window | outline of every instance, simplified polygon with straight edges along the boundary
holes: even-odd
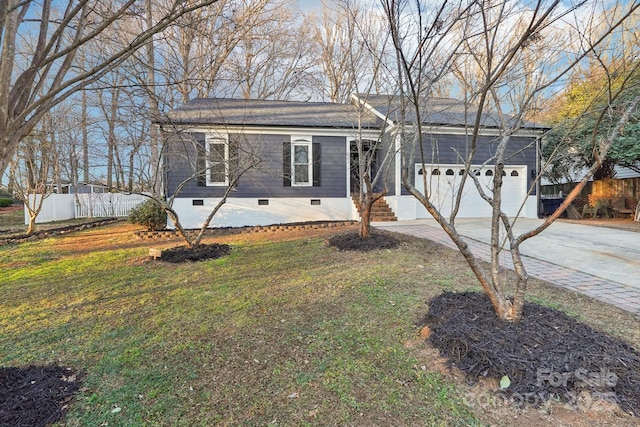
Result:
[[[316,187],[321,186],[320,178],[321,176],[321,144],[318,142],[312,142],[312,136],[296,136],[291,137],[290,141],[283,142],[283,186],[287,187],[294,186],[304,187],[303,186]]]
[[[292,151],[291,155],[292,163],[292,185],[303,186],[308,186],[312,185],[312,179],[311,179],[313,171],[312,166],[312,150],[311,137],[307,138],[299,138],[292,141]]]
[[[222,137],[217,135],[209,135],[206,140],[206,157],[207,161],[206,168],[207,168],[206,181],[207,185],[215,186],[216,185],[228,185],[229,182],[228,177],[229,169],[228,165],[229,155],[228,145],[226,137]]]

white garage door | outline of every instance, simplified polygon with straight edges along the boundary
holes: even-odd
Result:
[[[417,163],[416,168],[416,188],[424,194],[423,173],[426,172],[427,180],[427,186],[432,202],[444,216],[449,216],[452,211],[464,168],[458,165],[426,165],[425,170]],[[526,179],[527,166],[509,166],[504,169],[502,193],[502,210],[509,216],[515,216],[527,197]],[[472,180],[468,178],[465,183],[458,216],[462,218],[491,217],[491,206],[481,198]],[[474,172],[478,178],[486,194],[491,195],[493,176],[493,166],[474,167]],[[424,207],[419,203],[417,214],[418,219],[431,217]]]

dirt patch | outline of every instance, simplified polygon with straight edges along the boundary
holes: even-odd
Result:
[[[494,397],[517,407],[539,407],[552,400],[557,400],[577,409],[582,405],[616,404],[629,415],[640,416],[640,353],[625,343],[581,323],[559,311],[531,303],[525,303],[523,319],[520,323],[504,322],[497,318],[488,298],[484,294],[471,292],[456,293],[446,292],[431,300],[429,311],[420,324],[428,326],[422,334],[447,360],[450,367],[454,366],[463,372],[468,383],[472,384],[482,379],[491,379],[495,383],[506,377],[503,388],[496,390]]]
[[[0,426],[46,426],[63,419],[69,402],[74,394],[80,389],[81,381],[78,374],[68,368],[56,366],[30,366],[25,368],[11,367],[0,368]]]
[[[162,261],[173,263],[178,263],[190,261],[202,261],[212,259],[216,259],[228,255],[231,251],[231,246],[224,244],[214,244],[201,244],[191,248],[184,246],[176,247],[163,250],[160,259]]]
[[[5,207],[0,207],[0,214],[6,212],[13,212],[18,211],[23,209],[23,205],[15,204],[13,204],[13,205]]]
[[[359,251],[363,252],[375,250],[388,249],[396,249],[400,244],[400,240],[391,234],[380,231],[376,231],[367,238],[361,238],[357,232],[351,232],[340,234],[330,238],[328,241],[329,245],[335,247],[341,251]]]
[[[7,237],[0,237],[0,245],[18,243],[51,237],[70,233],[71,232],[80,231],[96,227],[99,227],[123,221],[117,218],[106,218],[104,219],[85,222],[78,224],[73,224],[65,226],[61,226],[53,228],[49,228],[37,231],[30,235],[25,233],[17,234],[7,234]]]

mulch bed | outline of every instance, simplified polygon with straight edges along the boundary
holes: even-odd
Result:
[[[390,234],[378,231],[371,233],[370,237],[366,238],[361,238],[357,232],[352,232],[340,234],[332,237],[328,240],[329,245],[335,247],[341,251],[360,251],[364,252],[368,251],[386,249],[395,249],[402,243],[397,238]]]
[[[481,293],[470,292],[458,293],[446,292],[433,299],[427,314],[420,323],[430,328],[429,342],[438,349],[448,362],[464,372],[471,384],[484,376],[498,380],[506,376],[510,379],[510,385],[498,393],[513,404],[538,406],[550,399],[557,399],[574,406],[578,397],[617,403],[622,410],[635,416],[640,416],[640,353],[624,342],[609,336],[581,323],[559,311],[532,303],[525,303],[522,320],[515,324],[498,319],[487,296]]]
[[[0,368],[0,426],[25,427],[33,427],[46,426],[63,419],[66,408],[73,395],[80,389],[81,383],[80,375],[68,368],[56,366],[30,366],[25,368],[11,367]]]
[[[176,247],[163,250],[160,260],[172,263],[179,263],[189,261],[202,261],[212,259],[216,259],[228,255],[231,251],[231,246],[224,244],[217,244],[201,244],[191,248],[184,246]]]

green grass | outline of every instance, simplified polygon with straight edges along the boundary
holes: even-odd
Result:
[[[11,228],[17,228],[24,227],[24,209],[15,210],[11,210],[5,211],[0,212],[0,229]]]
[[[24,208],[22,207],[19,209],[6,210],[0,211],[0,239],[25,234],[28,228],[28,227],[25,223],[25,217]],[[35,232],[48,230],[56,228],[86,223],[99,219],[100,218],[80,218],[78,219],[73,219],[43,223],[37,223],[35,226]]]
[[[497,422],[481,407],[470,407],[469,389],[440,374],[433,357],[422,351],[416,325],[427,309],[425,301],[445,290],[480,290],[459,254],[418,239],[406,238],[400,249],[365,253],[339,252],[326,245],[326,235],[303,236],[290,233],[228,236],[209,241],[232,244],[232,253],[222,259],[176,265],[149,260],[148,246],[169,246],[177,243],[151,243],[134,240],[131,225],[120,224],[23,244],[0,246],[0,331],[0,366],[59,364],[84,372],[83,388],[72,402],[64,426],[144,426],[279,425],[294,426],[339,425],[384,426],[390,425],[463,426]],[[591,325],[637,345],[640,341],[638,318],[579,295],[558,290],[533,279],[529,284],[529,300],[577,314]]]
[[[211,425],[464,425],[479,423],[457,389],[438,374],[417,368],[421,363],[406,342],[415,338],[415,323],[425,305],[415,282],[397,280],[408,273],[402,262],[415,255],[407,251],[384,251],[368,254],[342,254],[325,245],[323,238],[303,238],[279,242],[235,239],[232,254],[223,259],[178,265],[146,261],[147,245],[121,249],[130,236],[94,251],[71,249],[62,243],[101,232],[93,230],[62,238],[0,248],[0,264],[12,266],[3,272],[0,299],[0,362],[4,367],[34,364],[60,364],[85,372],[83,391],[76,396],[64,425],[76,426]]]

